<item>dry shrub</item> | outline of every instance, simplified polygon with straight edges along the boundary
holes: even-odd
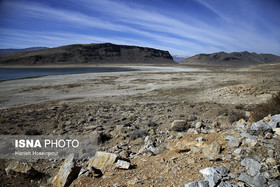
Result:
[[[232,112],[229,116],[230,123],[233,123],[241,119],[242,118],[246,120],[249,119],[245,116],[245,112],[241,111],[234,111],[236,112]]]
[[[272,98],[267,101],[267,102],[256,105],[253,109],[252,116],[252,121],[257,121],[262,119],[266,116],[270,114],[272,115],[279,114],[280,112],[280,90],[278,93],[273,95]]]

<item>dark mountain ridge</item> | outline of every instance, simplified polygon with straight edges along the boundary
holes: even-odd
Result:
[[[37,51],[27,51],[12,53],[10,54],[0,55],[0,64],[9,65],[15,65],[22,64],[20,65],[43,64],[107,64],[105,63],[112,64],[174,64],[173,58],[168,51],[165,51],[151,48],[134,46],[123,45],[119,45],[108,43],[103,43],[99,44],[80,44],[68,45],[54,48],[50,48]]]
[[[199,54],[188,58],[183,61],[182,64],[186,64],[213,65],[220,65],[239,66],[255,65],[262,64],[276,63],[280,62],[280,56],[278,56],[271,54],[264,54],[250,53],[246,51],[242,52],[237,52],[229,53],[221,52],[209,54]]]

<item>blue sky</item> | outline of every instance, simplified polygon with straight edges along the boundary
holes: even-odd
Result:
[[[201,53],[245,51],[261,53],[272,53],[280,55],[280,0],[274,0],[161,0],[42,0],[0,0],[0,48],[22,48],[38,46],[54,47],[63,45],[74,44],[100,43],[109,42],[119,44],[145,46],[169,51],[172,55],[189,56]]]

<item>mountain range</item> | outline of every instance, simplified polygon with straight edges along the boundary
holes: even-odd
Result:
[[[183,61],[182,64],[197,65],[220,65],[225,66],[223,65],[230,66],[243,66],[254,65],[263,64],[276,63],[280,62],[280,56],[278,56],[271,54],[262,54],[252,53],[245,51],[243,52],[237,52],[229,53],[221,52],[209,54],[199,54],[188,58]]]
[[[99,44],[76,44],[57,47],[53,48],[41,47],[34,47],[23,49],[0,49],[0,64],[5,65],[20,65],[43,64],[51,65],[52,64],[176,64],[175,61],[184,65],[194,65],[229,66],[245,66],[252,65],[276,63],[280,62],[280,57],[272,54],[263,54],[251,53],[246,51],[240,52],[234,52],[230,53],[220,52],[209,54],[199,54],[187,58],[180,56],[173,55],[173,58],[169,52],[152,48],[135,46],[123,45],[119,45],[108,43],[103,43]]]

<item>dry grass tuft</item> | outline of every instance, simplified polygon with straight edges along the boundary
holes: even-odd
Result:
[[[262,119],[266,116],[270,114],[272,115],[279,114],[280,112],[280,92],[277,92],[279,93],[273,95],[271,99],[264,103],[263,103],[256,105],[253,109],[252,116],[252,121],[257,121]]]

